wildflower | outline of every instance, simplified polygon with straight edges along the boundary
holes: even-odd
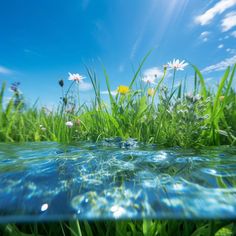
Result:
[[[175,60],[175,58],[172,62],[168,62],[168,67],[175,70],[184,70],[184,66],[185,67],[189,64],[184,62],[186,61],[184,60],[180,62],[180,61],[179,59]]]
[[[154,92],[155,92],[154,88],[149,88],[147,92],[148,96],[153,97],[154,96]]]
[[[10,87],[11,91],[15,93],[19,93],[18,86],[19,88],[20,82],[15,82],[13,83],[12,83]]]
[[[225,96],[220,96],[219,99],[222,103],[223,102],[225,98]]]
[[[69,128],[71,128],[73,126],[73,122],[72,121],[68,121],[64,124]]]
[[[157,75],[152,76],[148,75],[147,75],[143,77],[142,81],[149,84],[155,84],[155,80],[157,77]]]
[[[46,131],[46,129],[43,125],[39,125],[40,130],[45,131]]]
[[[188,101],[192,101],[194,96],[192,93],[189,93],[185,95],[185,96]]]
[[[61,87],[65,86],[64,85],[64,81],[63,80],[59,80],[58,82]]]
[[[117,92],[123,95],[129,92],[129,87],[128,86],[120,85],[117,90]]]
[[[79,73],[73,74],[72,75],[69,71],[68,75],[69,74],[68,80],[70,80],[78,82],[78,83],[82,81],[85,77],[78,74]]]

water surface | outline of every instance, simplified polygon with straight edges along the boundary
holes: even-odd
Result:
[[[83,220],[126,219],[140,219],[144,218],[167,219],[201,219],[236,218],[236,148],[228,147],[208,148],[200,150],[174,148],[170,149],[161,149],[152,145],[142,145],[133,141],[123,142],[119,140],[108,140],[96,144],[86,142],[73,145],[65,145],[49,142],[17,144],[0,144],[0,223],[15,222],[78,219]]]

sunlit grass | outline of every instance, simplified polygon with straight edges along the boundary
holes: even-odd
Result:
[[[176,61],[171,64],[173,68],[173,77],[171,90],[167,88],[166,75],[167,67],[163,67],[163,77],[156,82],[146,79],[146,86],[137,87],[140,82],[140,72],[148,54],[141,63],[130,83],[126,85],[121,85],[116,89],[116,94],[112,93],[109,82],[109,78],[104,68],[104,74],[106,81],[109,98],[109,104],[106,104],[101,97],[99,82],[95,74],[91,69],[87,68],[88,74],[94,88],[95,98],[92,102],[92,105],[80,104],[77,98],[73,97],[70,90],[85,78],[70,74],[71,83],[66,90],[64,81],[59,81],[62,91],[62,96],[59,104],[57,110],[51,111],[45,108],[38,109],[34,106],[29,108],[25,106],[23,96],[19,97],[17,88],[14,89],[13,95],[9,102],[4,106],[3,104],[4,92],[7,86],[3,83],[1,86],[0,99],[0,140],[5,142],[42,141],[74,142],[82,140],[91,140],[96,141],[110,137],[118,136],[124,139],[131,137],[143,142],[154,143],[165,146],[179,146],[192,147],[210,145],[228,144],[235,145],[236,135],[235,122],[236,118],[235,109],[235,100],[236,94],[232,87],[233,81],[235,77],[235,66],[231,69],[228,67],[222,77],[216,89],[207,88],[205,81],[201,73],[196,67],[192,65],[195,76],[193,91],[187,91],[182,80],[177,87],[173,87],[173,83],[176,74],[182,65],[186,66],[186,63],[175,65]]]
[[[232,68],[227,67],[216,89],[208,88],[200,71],[193,64],[194,84],[193,91],[187,91],[182,80],[178,86],[174,87],[175,76],[178,72],[174,67],[170,90],[168,89],[166,79],[167,66],[163,68],[163,77],[156,81],[146,79],[146,86],[137,87],[140,83],[140,75],[141,69],[149,54],[148,53],[141,63],[130,82],[126,85],[120,85],[114,94],[111,89],[107,72],[103,67],[109,99],[108,105],[101,98],[100,86],[95,73],[91,69],[87,68],[88,75],[93,85],[95,96],[92,105],[80,104],[79,100],[71,95],[71,89],[84,78],[77,75],[70,74],[71,83],[66,89],[66,82],[60,79],[59,84],[62,90],[61,100],[56,110],[50,110],[46,108],[26,107],[23,95],[19,95],[17,85],[14,89],[12,98],[4,105],[4,95],[6,88],[6,84],[2,82],[0,90],[0,142],[53,141],[70,143],[85,140],[97,141],[107,138],[119,136],[124,139],[133,138],[143,142],[154,143],[163,146],[172,146],[193,147],[225,144],[236,145],[236,93],[233,88],[236,65]],[[81,222],[75,221],[71,222],[40,224],[9,224],[0,226],[0,235],[194,235],[236,235],[236,227],[234,223],[223,221],[158,221],[144,220],[142,221],[133,221]]]

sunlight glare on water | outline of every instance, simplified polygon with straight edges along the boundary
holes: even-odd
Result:
[[[125,219],[129,218],[136,219],[148,218],[163,219],[199,219],[236,218],[236,149],[227,147],[217,148],[207,148],[199,150],[174,148],[168,149],[159,149],[153,145],[143,145],[131,140],[128,144],[124,142],[110,140],[97,143],[84,142],[73,145],[64,145],[50,142],[17,144],[0,144],[0,222],[16,222],[73,219],[90,220],[99,219]]]

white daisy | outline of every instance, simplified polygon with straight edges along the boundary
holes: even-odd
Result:
[[[178,71],[179,70],[184,70],[184,66],[185,67],[189,64],[184,62],[186,61],[184,60],[180,62],[180,61],[179,59],[175,60],[175,58],[172,62],[168,62],[168,67],[170,68]]]

